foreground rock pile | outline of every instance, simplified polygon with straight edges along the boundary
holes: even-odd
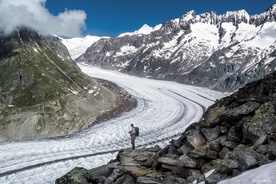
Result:
[[[232,95],[218,101],[206,111],[201,121],[193,124],[186,129],[179,139],[171,141],[171,144],[162,149],[157,146],[151,148],[138,150],[122,150],[118,153],[117,158],[108,164],[101,167],[88,170],[81,168],[76,168],[61,178],[59,178],[55,183],[117,183],[190,183],[194,181],[198,182],[215,183],[230,177],[236,176],[245,171],[269,163],[274,162],[276,158],[276,71],[273,74],[261,80],[251,83]],[[206,175],[207,171],[212,174]]]

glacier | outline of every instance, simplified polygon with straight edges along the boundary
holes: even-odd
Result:
[[[114,71],[108,71],[83,65],[79,65],[83,72],[91,76],[108,80],[117,84],[121,87],[125,89],[138,100],[138,104],[136,108],[117,117],[101,123],[75,134],[56,138],[32,141],[0,142],[0,183],[4,184],[15,183],[54,183],[55,179],[65,174],[76,166],[88,168],[93,168],[106,163],[115,157],[118,150],[131,147],[128,132],[132,123],[140,128],[141,133],[136,142],[138,148],[148,147],[157,144],[163,147],[173,138],[177,137],[192,123],[198,121],[201,117],[204,110],[213,103],[216,99],[226,95],[226,94],[203,88],[179,84],[174,82],[162,81],[147,79],[131,76]]]

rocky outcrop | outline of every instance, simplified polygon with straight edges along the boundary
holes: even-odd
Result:
[[[150,183],[187,183],[204,181],[208,184],[212,184],[231,177],[236,176],[245,171],[275,161],[276,155],[276,71],[265,78],[249,84],[233,94],[218,101],[207,110],[203,116],[202,120],[189,126],[177,140],[172,140],[171,144],[162,149],[157,146],[148,149],[132,150],[126,149],[119,152],[116,159],[104,166],[90,170],[86,170],[80,169],[86,174],[78,177],[80,168],[76,168],[66,175],[56,181],[56,183],[82,183],[79,181],[85,177],[87,183]]]
[[[136,183],[136,179],[137,180],[143,183],[158,183],[158,180],[153,177],[146,177],[148,176],[163,177],[154,169],[150,167],[154,162],[156,154],[162,149],[158,146],[151,148],[147,149],[135,150],[130,149],[122,150],[118,153],[117,158],[106,165],[100,166],[100,167],[89,170],[82,168],[76,167],[66,175],[56,180],[56,183],[80,183],[84,184],[93,183],[114,183],[114,181],[121,183]]]
[[[66,48],[57,37],[49,36],[41,36],[36,32],[26,28],[22,28],[7,37],[0,34],[0,135],[0,141],[15,140],[27,140],[54,137],[70,134],[86,128],[101,119],[107,117],[113,113],[128,109],[131,105],[128,108],[125,104],[135,103],[135,100],[125,92],[113,84],[93,79],[82,73],[78,66],[71,58]]]
[[[135,34],[122,36],[114,38],[108,38],[102,39],[92,44],[83,55],[76,59],[79,62],[85,62],[89,64],[108,69],[115,69],[128,74],[159,79],[172,80],[182,83],[203,86],[218,90],[229,91],[234,91],[248,83],[262,78],[269,73],[275,71],[276,67],[275,51],[276,45],[275,39],[276,35],[275,25],[276,15],[276,5],[273,5],[264,12],[258,15],[249,15],[245,10],[233,11],[229,11],[222,15],[213,12],[197,15],[195,11],[191,11],[176,19],[164,22],[158,30],[153,31],[149,34]]]

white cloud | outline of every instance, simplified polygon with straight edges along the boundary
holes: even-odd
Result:
[[[0,0],[0,30],[5,34],[9,34],[20,27],[25,26],[33,29],[44,35],[55,34],[61,36],[66,36],[71,37],[80,36],[82,31],[86,26],[85,21],[86,17],[86,13],[81,10],[66,10],[56,16],[52,15],[46,8],[45,5],[47,0]]]

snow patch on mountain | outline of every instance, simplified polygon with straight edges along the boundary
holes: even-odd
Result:
[[[108,37],[103,37],[93,36],[87,35],[87,36],[83,38],[79,37],[73,38],[68,39],[60,38],[62,42],[67,48],[73,60],[77,58],[86,51],[88,47],[89,47],[95,42],[101,39],[102,38],[110,38]]]
[[[133,53],[137,51],[137,48],[133,46],[127,45],[120,48],[120,50],[122,52],[118,52],[117,51],[116,56],[122,56]]]
[[[276,26],[275,22],[266,22],[257,33],[254,39],[253,34],[252,34],[252,38],[248,40],[247,45],[247,46],[252,47],[257,47],[261,49],[263,49],[267,48],[275,42],[276,34]],[[251,31],[249,32],[253,33]]]
[[[217,29],[216,25],[214,25],[206,23],[198,23],[196,24],[192,24],[191,27],[191,31],[190,36],[197,39],[192,40],[191,43],[192,44],[197,44],[201,42],[201,43],[203,42],[208,45],[214,47],[212,48],[217,48],[219,44],[218,30]]]

